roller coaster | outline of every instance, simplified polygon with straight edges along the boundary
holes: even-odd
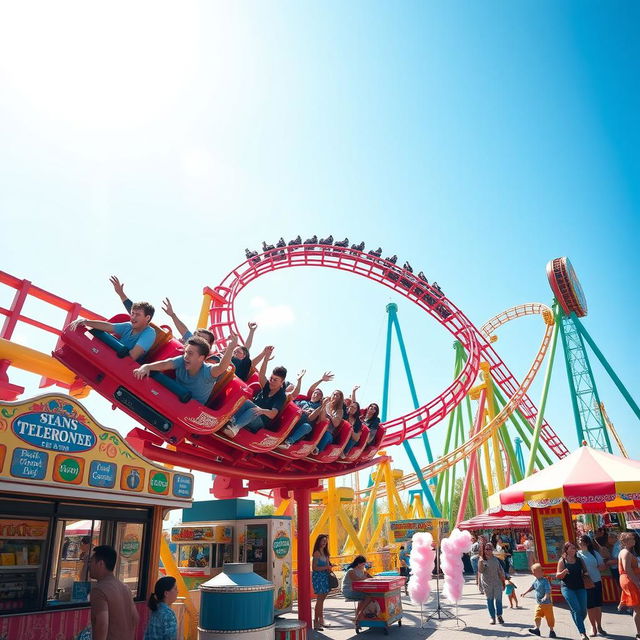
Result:
[[[549,453],[537,445],[539,438],[558,459],[570,453],[543,415],[558,336],[562,335],[578,437],[605,450],[611,450],[606,424],[614,432],[598,395],[584,344],[588,344],[640,420],[640,410],[578,319],[586,315],[586,300],[574,271],[566,257],[550,261],[546,271],[556,299],[552,308],[540,303],[523,304],[501,312],[478,329],[437,284],[375,251],[366,253],[364,247],[320,242],[294,242],[284,246],[283,241],[275,247],[265,246],[262,253],[252,252],[215,287],[205,287],[198,325],[212,330],[217,348],[226,347],[232,335],[241,335],[235,317],[236,298],[251,282],[276,271],[300,267],[325,268],[348,272],[384,286],[411,302],[450,333],[457,353],[453,380],[440,394],[411,411],[382,423],[373,442],[367,442],[364,428],[357,444],[345,457],[340,455],[352,432],[348,423],[343,422],[325,452],[313,453],[328,424],[320,420],[306,438],[286,449],[278,448],[297,422],[301,412],[294,403],[287,404],[270,427],[255,434],[244,432],[229,440],[222,428],[255,389],[250,378],[245,385],[230,368],[215,386],[207,404],[200,404],[175,380],[162,374],[138,381],[131,372],[138,366],[114,337],[99,331],[72,331],[67,327],[75,318],[105,319],[96,313],[15,276],[0,271],[0,287],[13,293],[12,303],[0,311],[5,320],[0,331],[0,400],[14,401],[26,391],[8,378],[11,367],[41,375],[40,387],[59,386],[78,399],[93,390],[139,422],[126,438],[140,453],[157,462],[215,474],[214,494],[218,497],[242,496],[249,491],[281,490],[282,506],[293,498],[297,505],[298,526],[299,616],[310,624],[309,509],[312,493],[322,487],[322,480],[329,478],[327,507],[336,502],[334,478],[378,465],[373,485],[355,493],[370,496],[363,523],[371,517],[376,499],[386,494],[390,504],[402,502],[398,492],[420,485],[432,501],[425,479],[438,477],[436,496],[460,462],[465,464],[465,478],[457,520],[462,516],[473,483],[476,512],[484,508],[480,477],[480,456],[483,452],[485,478],[490,494],[495,473],[500,488],[516,475],[508,439],[498,437],[506,420],[522,419],[532,437],[528,469],[520,462],[519,476],[531,474],[539,453],[550,463]],[[528,371],[519,383],[494,348],[495,332],[507,323],[528,315],[542,318],[543,336]],[[391,470],[386,447],[407,443],[449,417],[449,429],[443,456],[409,474]],[[52,356],[14,341],[14,332],[20,322],[57,338]],[[180,354],[183,348],[166,327],[156,327],[156,342],[147,357],[156,360]],[[60,328],[27,314],[25,304],[32,298],[66,315]],[[456,412],[460,415],[463,401],[471,420],[470,397],[479,401],[470,433],[459,422],[455,445],[449,451],[449,437]],[[527,394],[548,353],[547,368],[539,411]],[[362,547],[367,531],[356,533],[346,515],[342,521],[353,543]],[[425,517],[420,502],[412,512]],[[503,403],[498,411],[495,397]],[[495,460],[489,458],[489,443]]]
[[[270,432],[229,440],[219,430],[251,391],[238,380],[230,381],[217,405],[225,408],[225,412],[207,407],[180,396],[180,391],[155,379],[134,382],[131,372],[136,364],[118,354],[117,347],[89,333],[62,330],[54,357],[89,386],[140,422],[143,429],[135,429],[128,438],[147,456],[157,461],[230,477],[248,480],[251,488],[288,487],[354,472],[374,464],[376,451],[420,434],[442,421],[467,395],[479,374],[481,361],[489,364],[494,379],[510,401],[493,420],[458,448],[422,470],[426,477],[437,475],[469,455],[486,441],[517,407],[533,428],[538,411],[526,392],[540,367],[550,341],[553,314],[549,308],[540,304],[522,305],[497,316],[478,329],[436,284],[374,254],[352,248],[321,244],[303,244],[271,249],[252,256],[232,270],[218,286],[204,290],[207,324],[215,336],[217,347],[224,347],[232,334],[240,334],[233,309],[236,299],[245,287],[259,278],[279,270],[301,267],[327,268],[348,272],[385,286],[413,303],[449,332],[465,349],[467,357],[462,370],[449,386],[431,400],[414,410],[383,423],[376,445],[355,450],[359,455],[340,460],[338,456],[347,439],[340,437],[329,457],[300,456],[276,448],[292,429],[299,415],[293,403],[284,411]],[[491,344],[491,334],[505,322],[530,314],[543,316],[546,331],[532,366],[520,385]],[[544,420],[540,437],[559,459],[569,452],[549,424]],[[154,360],[167,356],[167,346],[173,343],[172,355],[179,352],[180,346],[168,335],[154,355]],[[3,273],[2,283],[19,287],[18,294],[25,298],[24,283]],[[403,479],[400,488],[409,488],[418,482],[414,474]],[[1,310],[9,319],[15,316],[18,304],[11,310]],[[75,305],[75,310],[91,317],[99,317]],[[71,311],[66,320],[74,319]]]

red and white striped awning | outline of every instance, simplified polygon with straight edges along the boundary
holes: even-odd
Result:
[[[637,510],[640,506],[640,462],[601,451],[585,445],[554,464],[508,487],[489,497],[489,513],[500,515],[528,511],[532,508],[540,508],[557,505],[563,501],[568,502],[572,512],[585,513],[623,512]]]
[[[531,519],[529,515],[515,515],[495,516],[485,513],[483,513],[460,523],[457,528],[464,530],[499,529],[531,529]]]

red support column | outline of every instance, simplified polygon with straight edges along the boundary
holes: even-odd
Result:
[[[311,567],[309,538],[310,534],[309,521],[309,508],[311,491],[309,487],[296,489],[293,491],[297,512],[297,557],[298,579],[298,618],[306,623],[309,633],[312,628],[311,599]]]

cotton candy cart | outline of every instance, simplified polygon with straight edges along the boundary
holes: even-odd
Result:
[[[361,627],[382,627],[386,635],[391,624],[397,622],[398,626],[402,626],[402,603],[401,592],[404,587],[406,578],[402,576],[380,576],[358,581],[352,581],[353,590],[365,593],[371,598],[371,602],[365,607],[363,617],[356,625],[356,633],[360,633]]]

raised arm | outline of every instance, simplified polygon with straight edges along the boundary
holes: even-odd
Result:
[[[124,291],[124,283],[121,283],[117,277],[118,276],[111,276],[109,280],[113,287],[116,293],[121,300],[126,310],[130,313],[133,305],[132,301],[127,296]]]
[[[288,398],[295,398],[300,394],[301,386],[302,379],[306,373],[306,369],[303,369],[298,373],[296,385],[290,394],[288,394]]]
[[[162,302],[162,308],[165,313],[171,318],[174,324],[180,335],[180,336],[184,337],[185,334],[190,333],[190,331],[186,325],[180,320],[174,311],[170,301],[168,297]]]
[[[217,377],[225,372],[232,360],[233,352],[237,346],[238,342],[238,336],[234,334],[235,335],[231,335],[230,340],[219,363],[211,368],[211,373],[212,377]]]
[[[256,357],[252,359],[252,363],[251,363],[253,368],[257,369],[259,364],[261,363],[265,356],[265,354],[267,347],[265,347]]]
[[[257,323],[253,322],[248,322],[249,333],[244,346],[249,350],[251,349],[255,332],[257,328]]]
[[[354,385],[350,397],[351,403],[356,402],[356,393],[357,391],[360,387],[360,385]]]
[[[273,358],[271,354],[273,353],[274,347],[272,346],[267,346],[264,350],[264,355],[261,366],[259,372],[259,378],[261,386],[264,386],[268,381],[266,374],[267,366],[269,361]]]
[[[334,374],[327,370],[319,380],[311,385],[307,391],[307,395],[309,399],[317,387],[323,382],[327,382],[333,380]]]

